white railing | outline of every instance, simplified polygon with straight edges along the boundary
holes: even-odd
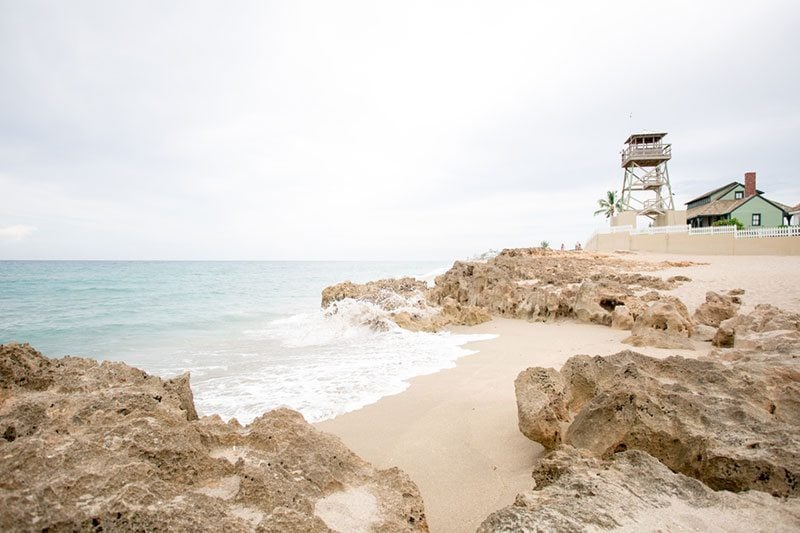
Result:
[[[722,234],[734,234],[737,232],[737,228],[734,224],[729,226],[713,226],[692,228],[690,227],[688,231],[689,235],[699,235]]]
[[[789,226],[785,227],[765,228],[753,228],[745,230],[740,230],[736,232],[736,238],[749,238],[772,237],[789,237],[800,236],[800,226]]]
[[[691,236],[702,235],[723,235],[732,234],[734,238],[792,237],[800,237],[800,226],[791,226],[767,228],[752,228],[740,231],[736,226],[715,226],[694,228],[688,225],[665,226],[638,228],[628,225],[599,229],[595,231],[593,235],[624,233],[632,235],[646,235],[680,233],[687,233]]]
[[[621,153],[621,158],[623,165],[630,160],[651,158],[666,159],[671,158],[671,144],[656,144],[643,146],[633,145],[625,149]]]

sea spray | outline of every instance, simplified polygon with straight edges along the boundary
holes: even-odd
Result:
[[[319,421],[368,405],[387,395],[399,393],[408,388],[408,379],[452,367],[458,358],[475,352],[462,347],[466,343],[494,338],[493,335],[411,332],[398,327],[389,319],[389,311],[374,303],[345,299],[317,312],[300,314],[271,322],[264,329],[247,331],[245,336],[254,341],[279,341],[287,359],[285,364],[272,364],[248,377],[245,383],[226,382],[223,388],[216,379],[207,387],[203,379],[193,380],[196,385],[196,399],[202,412],[207,409],[245,421],[261,413],[266,405],[273,407],[284,405],[301,411],[309,420]],[[232,397],[240,398],[233,410],[226,400]],[[406,310],[407,306],[397,305],[395,310]],[[225,391],[224,395],[215,394],[214,390]]]

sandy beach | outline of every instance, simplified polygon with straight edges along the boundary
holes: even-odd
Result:
[[[530,472],[544,448],[524,437],[518,430],[514,380],[519,372],[530,366],[559,367],[570,357],[577,354],[606,355],[633,348],[621,342],[630,333],[603,326],[564,321],[545,323],[531,323],[519,320],[497,319],[479,326],[450,328],[454,332],[487,333],[498,335],[493,339],[466,346],[479,352],[459,359],[455,368],[413,379],[405,392],[385,398],[360,410],[317,424],[318,428],[339,436],[349,448],[379,468],[398,466],[410,475],[421,489],[431,530],[435,532],[473,531],[489,513],[513,502],[516,494],[531,487]],[[635,259],[645,261],[689,261],[705,264],[670,268],[653,273],[664,278],[679,274],[693,280],[668,293],[683,300],[691,312],[702,302],[708,290],[745,289],[743,309],[749,309],[760,303],[770,303],[791,311],[800,311],[800,290],[792,281],[800,269],[800,257],[665,256],[638,254]],[[696,351],[650,348],[634,348],[638,352],[657,357],[676,355],[695,357],[704,355],[711,347],[709,343],[695,342]]]

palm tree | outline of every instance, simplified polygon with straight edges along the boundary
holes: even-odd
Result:
[[[606,197],[598,200],[599,209],[594,212],[595,216],[599,214],[605,214],[606,218],[610,218],[622,210],[622,200],[618,196],[616,191],[607,191]]]

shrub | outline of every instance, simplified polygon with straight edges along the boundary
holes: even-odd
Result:
[[[546,250],[547,249],[549,248],[549,242],[545,240],[542,240],[540,244],[541,248]]]
[[[713,223],[712,222],[712,226],[729,226],[734,225],[740,230],[744,229],[744,224],[735,217],[732,218],[719,220]]]

